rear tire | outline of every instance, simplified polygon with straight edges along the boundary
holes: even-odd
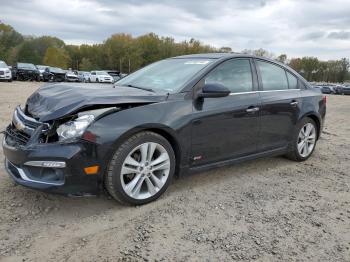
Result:
[[[294,132],[292,141],[291,150],[286,156],[288,159],[299,162],[307,160],[312,154],[315,149],[317,141],[317,137],[318,129],[316,124],[314,120],[308,117],[306,117],[297,124]]]
[[[165,192],[171,181],[174,175],[175,169],[175,154],[170,144],[165,138],[158,134],[150,131],[146,131],[134,135],[121,144],[115,152],[111,160],[104,180],[106,189],[112,197],[123,204],[139,205],[148,203],[155,200]]]

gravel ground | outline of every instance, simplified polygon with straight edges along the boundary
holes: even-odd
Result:
[[[166,193],[157,201],[140,207],[126,207],[120,205],[105,195],[85,198],[71,198],[38,192],[15,185],[7,175],[1,162],[0,169],[0,261],[160,261],[164,260],[187,261],[225,261],[229,260],[256,261],[350,261],[350,96],[329,96],[326,126],[312,157],[306,162],[296,163],[281,157],[262,159],[188,176],[175,180]],[[0,83],[0,131],[8,124],[14,107],[25,100],[40,84],[25,82]],[[0,158],[3,159],[2,149]]]

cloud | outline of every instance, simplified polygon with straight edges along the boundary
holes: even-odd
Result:
[[[227,0],[223,1],[215,0],[149,0],[145,1],[133,0],[53,0],[49,1],[41,0],[34,0],[14,1],[0,0],[0,14],[1,20],[12,25],[20,32],[27,35],[51,35],[59,37],[69,43],[100,43],[114,33],[126,32],[136,36],[151,32],[164,36],[170,36],[179,41],[193,37],[216,47],[229,46],[235,51],[250,49],[264,48],[276,54],[285,53],[291,57],[309,55],[317,56],[323,59],[334,59],[350,55],[350,40],[349,33],[350,17],[347,12],[350,8],[350,1],[344,0],[249,0]],[[326,37],[328,41],[320,41]]]
[[[332,32],[328,34],[328,38],[335,39],[345,40],[349,40],[350,38],[350,31],[340,31],[338,32]]]

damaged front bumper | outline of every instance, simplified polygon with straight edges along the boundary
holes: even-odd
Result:
[[[102,166],[97,159],[97,144],[80,139],[67,143],[56,142],[46,143],[42,136],[43,132],[50,127],[24,114],[18,106],[14,113],[12,123],[6,129],[2,144],[5,157],[5,166],[7,171],[14,181],[24,186],[37,189],[58,193],[74,195],[97,194],[102,180],[102,169],[92,175],[88,175],[84,172],[84,168],[91,166]]]
[[[88,156],[93,156],[95,151],[95,145],[89,142],[81,141],[75,143],[65,144],[54,143],[50,144],[38,144],[27,147],[24,146],[14,147],[7,144],[5,135],[3,142],[3,150],[5,157],[5,166],[8,173],[15,182],[24,186],[41,190],[70,195],[76,195],[97,194],[99,191],[99,187],[102,174],[87,175],[84,171],[84,167],[98,164],[94,158]]]

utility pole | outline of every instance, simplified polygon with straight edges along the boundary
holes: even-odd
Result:
[[[120,63],[119,68],[121,74],[122,72],[122,61],[120,57],[119,61]]]
[[[128,62],[129,68],[128,72],[130,75],[130,66],[131,68],[130,57],[128,61],[129,62],[129,64]]]

